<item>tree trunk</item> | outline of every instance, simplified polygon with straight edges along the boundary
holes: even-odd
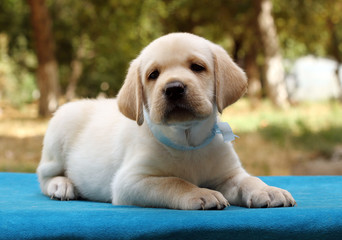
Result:
[[[73,100],[75,98],[76,94],[76,90],[78,81],[83,71],[83,66],[82,62],[78,59],[74,59],[71,64],[71,73],[66,91],[65,98],[66,96],[66,101],[69,102]]]
[[[331,18],[328,18],[327,23],[330,34],[331,42],[332,46],[331,49],[332,55],[335,59],[337,62],[335,72],[335,77],[338,89],[338,97],[337,97],[340,102],[342,102],[342,86],[341,81],[339,76],[340,74],[340,66],[342,62],[342,58],[340,54],[339,47],[339,43],[340,43],[338,38],[336,26]]]
[[[259,47],[261,42],[260,37],[260,32],[258,29],[258,23],[257,19],[260,12],[258,8],[254,8],[252,13],[248,16],[248,24],[250,27],[246,32],[245,30],[246,36],[243,38],[247,39],[246,43],[246,53],[244,59],[245,64],[245,68],[248,79],[248,96],[250,100],[250,103],[253,108],[257,107],[262,97],[262,88],[261,77],[257,61],[257,57],[259,53]]]
[[[252,107],[256,107],[259,103],[262,96],[262,87],[260,79],[260,74],[256,60],[257,57],[256,48],[251,47],[245,56],[245,67],[246,73],[248,77],[248,96],[250,100],[251,104]]]
[[[82,74],[83,70],[83,66],[82,59],[84,58],[85,52],[84,45],[84,41],[85,40],[81,39],[77,50],[75,58],[71,63],[71,73],[66,91],[66,98],[67,102],[71,101],[76,95],[76,90],[78,81]]]
[[[40,92],[39,107],[39,115],[45,117],[50,115],[57,109],[58,105],[59,89],[60,89],[58,79],[58,67],[57,62],[55,58],[54,51],[54,42],[51,29],[51,20],[44,0],[27,0],[31,10],[31,21],[33,29],[35,42],[36,52],[38,60],[37,80]]]
[[[337,82],[338,92],[338,97],[337,95],[338,101],[342,102],[342,85],[340,77],[340,68],[341,62],[338,62],[335,70],[335,78]]]
[[[257,20],[258,24],[264,51],[265,56],[266,74],[265,73],[266,81],[267,95],[276,106],[284,108],[288,107],[289,104],[288,99],[288,94],[284,78],[284,69],[282,61],[282,56],[278,41],[277,33],[276,28],[272,14],[272,4],[271,0],[257,0],[256,2],[259,12]]]

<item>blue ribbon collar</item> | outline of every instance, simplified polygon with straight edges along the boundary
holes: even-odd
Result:
[[[225,142],[229,142],[234,140],[238,136],[234,134],[230,126],[227,122],[218,122],[216,121],[211,131],[209,136],[200,144],[196,146],[186,146],[178,144],[174,142],[163,134],[158,128],[153,125],[157,125],[153,123],[152,123],[145,109],[144,110],[144,118],[147,123],[149,127],[149,128],[156,139],[163,144],[174,149],[182,151],[188,151],[193,150],[200,149],[210,144],[217,134],[221,134],[223,137],[223,141]]]

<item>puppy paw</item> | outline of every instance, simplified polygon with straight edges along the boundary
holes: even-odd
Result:
[[[198,188],[186,194],[181,200],[181,209],[190,210],[208,210],[215,209],[219,210],[223,209],[228,206],[229,206],[229,204],[225,197],[219,192],[208,189],[202,188]]]
[[[265,187],[260,189],[258,189],[253,191],[249,193],[246,193],[244,197],[243,197],[245,204],[248,208],[253,208],[274,207],[292,207],[297,204],[291,194],[287,191],[279,188],[268,186]]]
[[[72,200],[77,198],[74,186],[73,184],[68,178],[64,177],[55,177],[50,180],[47,190],[47,195],[51,197],[51,199],[59,199],[62,201],[67,200]]]

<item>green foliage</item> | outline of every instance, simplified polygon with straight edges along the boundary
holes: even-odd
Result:
[[[36,89],[36,83],[35,78],[33,73],[23,66],[34,68],[36,65],[36,61],[35,56],[29,49],[28,51],[26,39],[22,36],[18,36],[16,48],[12,49],[12,59],[8,54],[8,39],[6,34],[0,34],[0,84],[1,88],[0,93],[0,98],[6,99],[13,105],[19,107],[26,103],[32,102],[34,98],[34,93]]]
[[[57,57],[61,70],[61,82],[63,87],[66,87],[70,73],[70,67],[71,61],[75,59],[77,53],[81,48],[85,52],[81,59],[83,66],[83,73],[81,77],[78,90],[81,96],[88,97],[95,97],[100,90],[101,83],[106,83],[110,86],[106,93],[111,96],[115,95],[121,85],[125,75],[129,62],[137,56],[142,47],[153,39],[161,35],[161,31],[158,31],[157,17],[161,6],[161,1],[102,1],[80,1],[64,0],[62,1],[51,1],[50,7],[54,21],[54,32],[57,49]],[[148,12],[148,10],[153,6],[154,11]],[[146,16],[150,13],[153,15]]]
[[[71,63],[76,60],[82,63],[83,71],[79,81],[77,92],[80,97],[96,97],[100,91],[104,92],[109,96],[115,96],[123,81],[130,61],[138,55],[141,49],[154,39],[166,33],[181,31],[190,32],[200,35],[220,44],[230,52],[233,57],[241,63],[251,48],[256,49],[259,66],[263,60],[258,41],[255,19],[256,12],[255,1],[249,0],[240,1],[234,0],[146,0],[142,1],[130,0],[112,0],[108,1],[90,0],[79,1],[73,0],[46,0],[48,5],[53,22],[53,33],[56,46],[56,55],[59,65],[62,90],[66,89],[72,72]],[[279,38],[285,57],[292,59],[310,53],[323,56],[330,56],[336,59],[342,52],[342,18],[340,13],[342,9],[342,1],[322,0],[310,0],[306,1],[288,0],[273,0],[275,21],[278,29]],[[0,5],[0,33],[5,34],[8,39],[8,44],[6,52],[10,61],[0,63],[5,64],[12,70],[6,70],[6,79],[6,86],[10,83],[18,86],[12,88],[26,90],[26,96],[32,95],[32,88],[36,87],[31,83],[34,75],[36,61],[33,53],[34,44],[32,38],[29,9],[25,1],[9,0],[1,0]],[[25,88],[21,87],[23,81],[31,87]],[[110,88],[100,89],[104,82]]]
[[[336,59],[336,54],[341,55],[342,53],[342,17],[341,13],[342,9],[342,1],[326,0],[308,0],[304,1],[290,0],[286,1],[280,0],[273,0],[274,6],[274,12],[280,40],[286,57],[293,59],[309,53],[320,56],[329,56]],[[334,49],[334,35],[336,35],[338,53],[336,53],[336,49]]]
[[[36,83],[33,69],[37,66],[35,54],[32,49],[29,31],[30,27],[28,17],[29,9],[24,1],[7,0],[0,2],[0,99],[6,99],[12,104],[19,107],[28,102],[31,102],[34,98],[34,93],[36,89]]]

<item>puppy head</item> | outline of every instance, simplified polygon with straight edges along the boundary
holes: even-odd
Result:
[[[124,84],[119,93],[117,99],[120,111],[127,117],[136,121],[140,126],[143,122],[143,107],[144,105],[149,114],[152,121],[158,124],[165,124],[185,122],[204,119],[215,113],[215,105],[220,113],[224,108],[238,100],[246,91],[247,87],[247,80],[243,71],[236,65],[222,48],[200,37],[186,33],[173,33],[157,39],[147,46],[136,59],[132,62],[127,74]]]

